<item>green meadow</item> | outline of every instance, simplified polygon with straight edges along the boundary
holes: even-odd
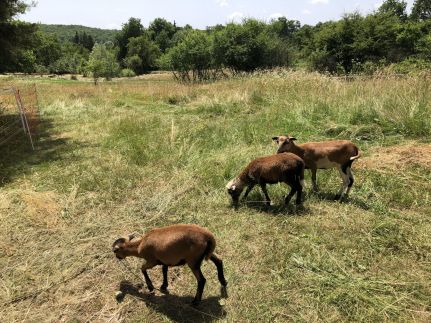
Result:
[[[25,137],[19,137],[0,148],[0,316],[6,322],[214,322],[281,322],[390,321],[429,322],[431,318],[431,82],[430,76],[366,78],[348,80],[314,74],[281,70],[201,84],[187,85],[176,83],[167,73],[135,79],[124,79],[93,85],[91,81],[75,81],[16,78],[0,79],[1,86],[22,85],[35,81],[38,91],[41,122],[36,151],[32,151]],[[352,165],[356,182],[349,196],[342,204],[333,200],[342,180],[336,170],[318,171],[319,194],[311,193],[310,173],[306,172],[306,188],[303,208],[282,205],[288,187],[281,184],[268,187],[274,205],[265,208],[261,191],[256,188],[237,210],[232,208],[224,186],[254,158],[275,153],[276,147],[270,138],[282,134],[294,135],[299,142],[338,139],[352,140],[362,151],[362,157]],[[209,228],[217,238],[217,253],[223,257],[229,298],[221,298],[215,267],[205,262],[202,270],[207,280],[201,306],[189,306],[198,284],[188,267],[178,267],[169,270],[170,295],[150,294],[144,289],[138,259],[126,259],[129,270],[115,259],[110,246],[117,237],[133,232],[141,234],[152,228],[177,223],[195,223]],[[161,285],[161,267],[149,271],[156,287]],[[115,294],[119,289],[127,292],[122,302],[116,302]]]

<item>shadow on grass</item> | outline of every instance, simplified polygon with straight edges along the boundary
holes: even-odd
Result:
[[[190,305],[193,299],[193,296],[177,296],[169,294],[166,294],[159,296],[152,294],[139,292],[142,285],[135,285],[128,281],[122,281],[120,284],[120,290],[122,293],[122,297],[116,299],[119,303],[128,295],[132,296],[137,299],[145,302],[147,306],[155,311],[167,316],[171,320],[174,322],[211,322],[222,319],[226,316],[226,312],[223,307],[219,304],[220,297],[211,297],[207,298],[203,297],[202,301],[198,307],[194,307]]]
[[[231,207],[236,209],[243,208],[248,208],[253,209],[260,212],[264,212],[270,214],[274,216],[301,216],[310,214],[310,210],[304,204],[298,205],[300,206],[295,205],[295,195],[291,200],[287,206],[284,202],[284,199],[276,199],[276,200],[272,197],[272,203],[269,207],[266,203],[263,196],[256,192],[252,192],[246,200],[240,200],[239,204],[236,208],[232,203]],[[302,198],[303,204],[305,200],[305,194],[303,194]]]
[[[340,201],[335,199],[336,195],[337,194],[325,192],[313,192],[309,194],[318,200],[332,201],[335,203],[340,203],[351,204],[356,206],[364,210],[368,210],[371,208],[369,204],[364,200],[350,195],[345,197]]]
[[[274,216],[302,216],[310,214],[310,209],[302,205],[297,206],[290,201],[290,205],[286,205],[282,202],[279,204],[268,206],[264,203],[258,202],[253,202],[243,201],[240,205],[240,207],[245,207],[253,209],[260,212],[264,212],[270,214]]]
[[[0,187],[13,180],[16,176],[28,173],[33,166],[48,162],[62,159],[62,154],[67,150],[72,150],[75,148],[69,145],[67,138],[53,138],[51,133],[53,128],[52,120],[48,119],[44,119],[40,121],[38,134],[34,139],[35,150],[33,150],[28,136],[21,132],[5,143],[0,146]],[[0,124],[5,124],[9,121],[4,118],[11,118],[15,121],[20,115],[9,116],[0,115]],[[16,129],[22,125],[19,123]]]

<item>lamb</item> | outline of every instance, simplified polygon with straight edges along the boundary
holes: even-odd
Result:
[[[159,228],[155,228],[144,235],[140,237],[129,236],[117,239],[113,244],[112,249],[118,259],[121,260],[131,256],[143,258],[142,272],[147,286],[151,293],[155,289],[146,270],[153,268],[158,265],[162,265],[163,281],[161,287],[161,291],[166,293],[168,285],[167,275],[169,267],[177,266],[188,265],[197,279],[198,285],[196,294],[192,304],[197,305],[200,303],[206,280],[202,273],[201,268],[202,261],[210,259],[216,266],[218,274],[218,278],[223,288],[227,285],[223,271],[223,263],[219,256],[214,253],[216,242],[213,234],[207,229],[197,225],[187,224],[180,224]]]
[[[316,176],[317,169],[322,169],[337,168],[339,171],[343,181],[340,190],[335,198],[342,200],[343,196],[348,195],[354,182],[354,178],[351,169],[352,163],[361,156],[361,155],[356,145],[349,141],[335,141],[313,142],[306,143],[299,145],[295,144],[296,138],[286,135],[271,138],[278,143],[277,153],[281,153],[290,152],[295,154],[304,160],[306,169],[310,169],[312,174],[313,191],[318,191]]]
[[[301,198],[304,176],[304,161],[293,153],[284,153],[255,159],[245,168],[239,176],[229,182],[226,187],[235,207],[238,205],[239,198],[245,187],[248,187],[243,197],[244,200],[255,186],[259,184],[265,196],[267,205],[272,204],[267,191],[266,184],[275,184],[281,182],[288,184],[291,188],[290,193],[284,198],[287,205],[296,192],[296,205],[301,204]]]

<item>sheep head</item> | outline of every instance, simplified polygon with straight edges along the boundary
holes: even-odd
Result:
[[[232,180],[226,185],[226,189],[227,188],[229,194],[231,197],[234,204],[237,205],[239,201],[239,198],[243,190],[243,184],[242,186],[240,182],[237,178]]]
[[[292,147],[297,139],[288,135],[282,135],[284,136],[279,136],[271,138],[277,143],[278,146],[277,153],[290,152],[292,151]]]
[[[135,237],[136,236],[132,234],[125,237],[119,238],[115,240],[112,246],[112,250],[117,258],[117,259],[121,260],[126,258],[126,257],[131,255],[128,246],[129,248],[129,242],[131,242]]]

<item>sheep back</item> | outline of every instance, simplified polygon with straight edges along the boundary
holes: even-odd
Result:
[[[140,256],[144,258],[148,261],[154,263],[154,262],[170,266],[186,264],[194,264],[203,259],[211,256],[216,246],[214,235],[208,229],[192,224],[180,224],[161,228],[156,228],[150,231],[144,236],[140,245],[139,252]]]

